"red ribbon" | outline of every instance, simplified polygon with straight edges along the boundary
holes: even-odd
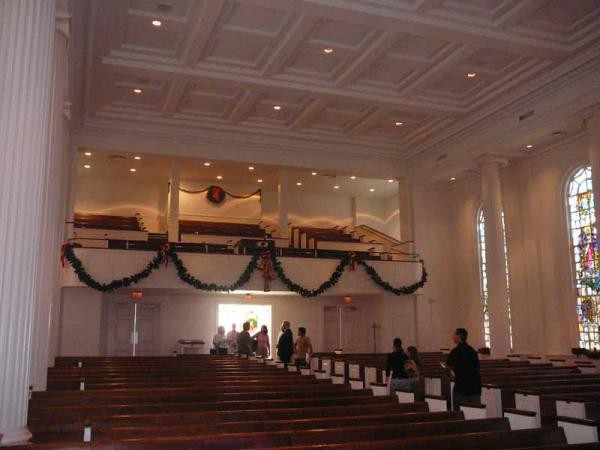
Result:
[[[350,256],[349,268],[351,272],[356,270],[356,254],[353,252],[351,252],[349,256]]]
[[[261,253],[261,261],[259,267],[259,269],[262,273],[264,281],[264,291],[266,292],[270,291],[270,282],[274,280],[275,278],[273,271],[270,251],[265,251]]]
[[[70,243],[66,242],[62,244],[61,249],[61,258],[60,256],[61,265],[64,269],[66,265],[65,263],[66,257],[65,253],[66,249],[69,245],[69,244]]]
[[[166,243],[162,246],[162,254],[161,258],[165,268],[168,266],[169,256],[169,245],[170,244]]]

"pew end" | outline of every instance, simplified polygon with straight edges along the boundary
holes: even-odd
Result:
[[[574,444],[597,443],[599,442],[599,432],[598,427],[599,423],[597,421],[560,416],[557,419],[558,426],[563,428],[568,444]]]
[[[508,418],[512,430],[534,429],[538,428],[538,414],[532,411],[522,410],[514,408],[504,408],[503,413],[504,417]]]

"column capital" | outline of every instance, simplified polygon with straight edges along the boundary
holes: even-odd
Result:
[[[508,158],[504,155],[493,153],[486,153],[475,157],[474,161],[479,168],[490,165],[496,165],[502,168],[506,167],[508,164]]]

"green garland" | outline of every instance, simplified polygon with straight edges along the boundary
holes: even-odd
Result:
[[[289,279],[285,273],[280,261],[276,258],[275,254],[271,254],[272,265],[275,272],[278,277],[289,290],[297,293],[303,297],[311,297],[318,296],[337,284],[346,267],[350,262],[350,256],[346,256],[340,260],[340,262],[328,280],[324,282],[316,289],[308,289],[301,286]]]
[[[394,287],[387,282],[381,279],[376,270],[365,262],[361,260],[357,260],[357,263],[365,268],[365,270],[375,284],[380,285],[383,289],[396,295],[408,295],[412,294],[424,286],[427,281],[428,275],[424,265],[424,263],[421,259],[422,269],[421,280],[411,285],[399,287],[399,288]]]
[[[173,262],[176,268],[178,277],[184,282],[192,286],[196,289],[212,292],[229,292],[234,291],[246,284],[250,279],[253,273],[257,268],[257,263],[260,257],[258,254],[254,255],[237,281],[230,285],[218,285],[214,283],[205,283],[191,275],[175,251],[169,250],[168,255]]]
[[[63,250],[65,259],[71,264],[79,280],[86,285],[91,288],[101,292],[111,292],[117,289],[124,288],[137,283],[150,276],[151,273],[159,267],[163,259],[163,253],[159,251],[148,264],[145,269],[133,275],[116,280],[106,284],[96,281],[85,269],[80,259],[76,256],[72,245],[64,245]]]
[[[101,283],[95,280],[85,269],[80,259],[76,256],[72,245],[63,245],[63,251],[64,257],[73,268],[79,280],[90,288],[103,292],[109,292],[138,283],[146,278],[164,262],[166,257],[172,260],[177,272],[178,277],[184,282],[199,290],[214,292],[230,292],[239,289],[249,281],[253,273],[258,269],[261,254],[254,254],[237,281],[229,285],[220,285],[213,283],[205,283],[191,275],[176,252],[171,249],[160,251],[153,257],[144,270],[130,276],[115,280],[109,283]],[[353,256],[347,255],[342,258],[334,271],[328,279],[315,289],[308,289],[292,281],[286,274],[281,263],[273,252],[270,257],[275,274],[290,291],[297,293],[303,297],[314,297],[322,294],[337,284],[346,268],[351,262]],[[412,294],[424,286],[427,281],[428,275],[425,269],[424,262],[420,261],[422,265],[422,273],[420,281],[407,286],[395,287],[382,279],[374,268],[359,258],[354,261],[363,267],[374,283],[386,290],[396,295],[408,295]]]

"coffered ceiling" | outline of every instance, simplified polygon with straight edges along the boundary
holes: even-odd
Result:
[[[76,69],[82,74],[81,93],[83,100],[81,127],[96,120],[163,126],[181,134],[218,133],[264,139],[286,139],[298,146],[329,145],[400,159],[411,158],[435,135],[521,86],[598,44],[600,37],[600,0],[126,0],[81,0],[74,3],[83,31],[75,45],[82,46],[87,61]]]

